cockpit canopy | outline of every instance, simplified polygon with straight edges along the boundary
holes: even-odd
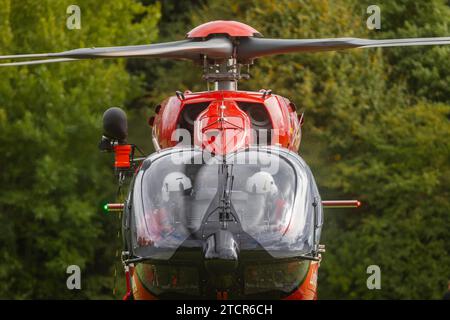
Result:
[[[130,201],[132,206],[131,225],[131,242],[135,256],[157,259],[170,259],[178,249],[202,247],[206,239],[212,234],[220,229],[230,230],[239,246],[239,251],[266,250],[274,259],[312,254],[319,239],[322,222],[322,212],[320,197],[314,179],[308,166],[298,155],[282,148],[275,147],[251,148],[223,156],[213,156],[196,148],[173,148],[153,155],[146,159],[136,176]]]

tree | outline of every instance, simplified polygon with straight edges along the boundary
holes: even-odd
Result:
[[[87,298],[112,297],[112,265],[114,261],[115,239],[118,227],[117,221],[100,215],[102,199],[113,199],[113,181],[109,157],[99,154],[96,143],[101,136],[101,114],[107,107],[121,105],[138,95],[142,86],[139,77],[128,74],[123,60],[83,61],[73,63],[11,68],[2,68],[0,80],[0,139],[2,158],[0,208],[0,238],[1,244],[0,281],[4,284],[0,288],[0,298]],[[157,24],[159,17],[159,5],[144,6],[136,1],[119,0],[111,2],[96,2],[81,0],[77,2],[81,10],[81,30],[66,30],[66,7],[72,3],[63,0],[41,1],[22,1],[0,0],[0,53],[7,54],[61,51],[79,47],[125,45],[149,43],[157,37]],[[69,291],[66,287],[66,268],[73,264],[80,266],[82,271],[82,290]]]
[[[404,80],[413,99],[423,97],[431,101],[450,103],[450,89],[448,85],[450,81],[450,62],[448,58],[450,53],[450,46],[430,46],[428,47],[409,47],[386,51],[385,55],[392,68],[390,78],[394,81]],[[402,37],[406,38],[427,37],[437,37],[448,36],[449,32],[450,4],[444,0],[422,1],[402,0],[400,1],[377,1],[380,7],[383,24],[380,32],[376,33],[377,37],[384,38]]]
[[[359,197],[366,206],[356,214],[341,214],[330,218],[332,223],[325,233],[325,241],[330,245],[323,270],[324,293],[326,297],[344,296],[351,298],[408,298],[413,299],[440,298],[448,278],[449,248],[448,243],[450,239],[447,231],[450,225],[449,211],[450,207],[448,190],[449,150],[448,140],[450,127],[447,117],[450,111],[448,89],[440,83],[449,77],[447,61],[440,58],[450,53],[449,47],[432,47],[428,48],[401,48],[383,51],[384,77],[369,87],[378,88],[377,92],[366,91],[375,99],[367,104],[369,108],[360,105],[345,112],[336,107],[326,133],[335,161],[329,163],[333,169],[325,184],[331,189]],[[381,3],[382,17],[382,32],[377,34],[379,38],[429,36],[442,36],[448,34],[448,27],[441,28],[449,18],[449,9],[441,0],[419,4],[413,1]],[[379,265],[382,272],[382,290],[367,291],[365,281],[367,276],[365,272],[369,264]],[[438,33],[428,33],[430,26],[435,26]],[[404,20],[409,32],[398,26]],[[368,82],[365,75],[355,82]]]

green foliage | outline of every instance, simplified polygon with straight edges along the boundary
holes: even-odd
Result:
[[[61,64],[2,69],[0,80],[0,139],[2,158],[0,208],[0,238],[1,243],[0,282],[0,298],[91,298],[111,296],[114,252],[117,247],[116,236],[118,227],[117,220],[103,216],[100,206],[103,199],[114,199],[112,173],[109,156],[98,154],[97,143],[101,135],[101,116],[106,107],[121,105],[138,94],[141,87],[139,78],[126,72],[124,61],[85,61],[68,64]],[[108,2],[77,1],[81,9],[82,30],[67,30],[66,25],[66,10],[71,1],[22,1],[0,0],[0,50],[1,54],[52,52],[82,47],[149,43],[156,38],[159,6],[147,6],[124,0]],[[82,291],[69,291],[66,287],[66,267],[72,264],[80,265],[82,272]],[[139,22],[132,23],[139,16]]]
[[[387,298],[391,299],[406,298],[415,299],[428,298],[439,299],[445,287],[450,260],[448,255],[449,201],[448,183],[450,175],[448,161],[450,154],[450,144],[448,139],[450,132],[448,121],[450,106],[422,103],[408,108],[396,105],[374,119],[366,120],[362,125],[355,125],[355,135],[359,139],[345,149],[345,159],[334,163],[330,187],[348,194],[356,192],[365,205],[362,212],[348,214],[342,213],[332,219],[335,224],[326,228],[325,238],[328,248],[324,264],[325,277],[322,281],[327,296],[332,297],[344,294],[350,298]],[[365,289],[365,269],[372,264],[379,265],[382,271],[382,291]]]
[[[448,85],[450,81],[450,58],[450,46],[431,46],[429,47],[414,47],[398,48],[394,50],[386,50],[387,60],[392,67],[390,79],[396,81],[403,79],[406,83],[409,91],[413,97],[424,97],[432,101],[450,103],[450,89]],[[387,38],[402,37],[406,38],[425,37],[441,37],[450,35],[450,7],[449,2],[444,0],[422,1],[405,0],[397,1],[378,1],[381,10],[382,22],[381,32],[377,32],[377,38]]]

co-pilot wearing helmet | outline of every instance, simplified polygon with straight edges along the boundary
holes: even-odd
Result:
[[[244,213],[243,220],[247,228],[263,228],[277,224],[283,214],[285,201],[284,202],[272,175],[270,173],[263,171],[258,171],[247,179],[245,189],[249,196],[247,211]]]

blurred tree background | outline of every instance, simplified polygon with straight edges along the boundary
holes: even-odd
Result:
[[[449,236],[450,124],[450,46],[358,50],[309,54],[295,54],[259,59],[251,69],[252,80],[240,83],[242,90],[271,89],[295,102],[306,117],[300,153],[311,166],[324,199],[357,198],[365,204],[359,210],[327,210],[322,242],[328,246],[319,273],[319,299],[439,299],[445,291],[450,274]],[[0,79],[0,139],[2,158],[0,206],[0,298],[112,298],[113,275],[117,242],[118,220],[101,214],[101,201],[115,198],[110,156],[97,152],[102,112],[109,106],[126,106],[130,113],[130,140],[152,153],[150,133],[145,121],[157,103],[177,90],[205,90],[200,68],[188,62],[160,60],[111,60],[2,69]],[[82,11],[82,30],[66,30],[65,25],[67,1],[22,1],[0,0],[0,54],[56,51],[80,47],[136,44],[183,39],[187,31],[200,24],[212,20],[237,20],[251,25],[267,37],[296,38],[356,37],[377,38],[449,36],[450,7],[447,1],[382,0],[375,3],[381,7],[381,30],[369,31],[366,26],[368,1],[344,0],[329,1],[321,0],[198,0],[194,1],[118,0],[111,2],[77,1]],[[82,269],[82,291],[66,290],[66,267],[77,263]],[[382,290],[367,290],[368,265],[379,265],[382,273]]]
[[[112,298],[115,252],[119,247],[117,236],[119,220],[104,215],[101,210],[102,201],[114,199],[115,183],[112,173],[110,155],[100,154],[97,147],[101,132],[102,113],[108,106],[119,106],[142,94],[142,79],[127,72],[124,60],[108,60],[63,64],[45,65],[34,68],[2,68],[0,78],[0,139],[2,158],[1,162],[0,227],[0,298]],[[76,1],[81,9],[81,30],[66,29],[66,8],[73,2],[62,0],[40,1],[26,0],[22,1],[0,0],[0,50],[2,54],[25,52],[51,52],[80,47],[105,46],[148,43],[157,40],[157,24],[160,17],[160,4],[145,6],[140,3],[126,0],[110,1]],[[82,271],[82,290],[68,290],[66,286],[66,268],[70,265],[79,265]]]

